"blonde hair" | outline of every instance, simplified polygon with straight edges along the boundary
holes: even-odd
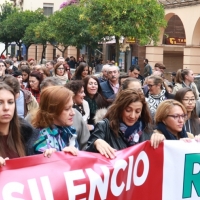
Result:
[[[166,119],[169,114],[169,113],[172,107],[173,108],[174,106],[178,106],[181,107],[182,111],[183,109],[184,114],[187,114],[187,112],[184,106],[179,102],[175,100],[167,99],[169,100],[166,100],[160,103],[157,109],[155,116],[155,122],[156,124],[160,122],[161,122]]]
[[[164,81],[162,77],[157,75],[153,75],[149,76],[148,80],[151,79],[153,79],[155,85],[161,84],[161,89],[165,88],[168,93],[169,93],[168,87],[166,83]]]

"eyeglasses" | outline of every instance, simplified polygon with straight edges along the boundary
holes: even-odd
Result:
[[[150,88],[154,86],[155,84],[154,85],[148,84],[147,86]]]
[[[5,67],[5,65],[0,65],[0,67]]]
[[[189,102],[193,103],[197,100],[195,99],[183,99],[184,102],[189,103]]]
[[[167,117],[171,117],[175,119],[173,120],[177,120],[175,121],[182,119],[183,120],[187,120],[187,115],[183,114],[184,115],[167,115]]]
[[[64,70],[64,68],[57,68],[57,70]]]

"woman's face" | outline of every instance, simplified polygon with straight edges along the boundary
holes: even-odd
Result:
[[[86,66],[83,70],[81,74],[82,78],[86,77],[88,74],[88,66]]]
[[[43,81],[46,77],[47,79],[47,77],[43,70],[41,69],[39,69],[39,71],[42,75],[43,77]]]
[[[150,77],[147,82],[147,85],[149,89],[149,93],[153,95],[156,95],[160,93],[161,89],[161,85],[160,84],[156,85],[155,86],[154,79],[150,79]]]
[[[23,82],[28,81],[28,76],[29,76],[26,72],[22,72],[22,80],[25,81]]]
[[[98,84],[96,80],[92,78],[90,78],[87,85],[87,91],[89,95],[93,97],[97,92],[98,90]]]
[[[166,126],[167,128],[172,134],[177,135],[179,131],[180,132],[181,132],[185,122],[185,117],[184,117],[185,115],[181,107],[177,105],[176,105],[172,107],[171,108],[168,115],[167,116],[165,120],[163,120],[163,122]]]
[[[188,91],[184,96],[182,100],[182,103],[185,107],[187,111],[188,112],[192,112],[194,110],[196,102],[194,93],[192,91]]]
[[[142,110],[143,106],[143,104],[142,103],[138,101],[139,102],[134,102],[130,104],[129,105],[128,107],[123,110],[122,115],[122,121],[128,126],[133,126],[138,120],[141,115]]]
[[[142,88],[141,83],[134,81],[133,81],[128,84],[128,88],[126,89],[130,89],[141,90],[139,91],[143,92]]]
[[[64,67],[65,66],[61,65],[57,68],[56,73],[57,75],[62,76],[63,76],[65,72]]]
[[[192,70],[189,70],[188,74],[185,76],[185,79],[191,83],[194,82],[194,75]]]
[[[71,126],[73,123],[73,117],[75,114],[75,113],[72,106],[73,106],[73,102],[72,97],[71,97],[69,102],[65,105],[64,109],[60,115],[58,117],[54,118],[54,124],[60,126]]]
[[[29,78],[29,82],[31,89],[35,90],[39,90],[39,80],[36,79],[36,77],[30,76]]]
[[[15,100],[13,95],[10,91],[3,89],[1,90],[0,91],[0,125],[1,125],[5,124],[4,125],[8,123],[10,123],[10,122],[12,119],[14,115],[15,105]]]
[[[78,104],[76,105],[81,105],[83,102],[84,96],[85,98],[84,88],[82,87],[80,91],[75,95],[73,99],[74,101],[74,103]]]
[[[4,63],[0,63],[0,74],[1,76],[5,74],[6,66],[5,67]]]
[[[20,75],[15,78],[17,78],[20,85],[22,84],[22,75]]]

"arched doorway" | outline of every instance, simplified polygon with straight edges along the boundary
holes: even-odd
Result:
[[[192,45],[199,46],[200,44],[200,36],[199,38],[200,30],[200,18],[199,18],[195,26],[195,28],[193,34],[192,41]]]
[[[169,72],[177,71],[178,69],[183,68],[183,55],[184,47],[186,44],[186,39],[185,30],[183,24],[181,20],[178,15],[172,14],[168,14],[167,18],[169,19],[167,25],[166,29],[164,31],[162,44],[164,45],[163,62],[166,66],[167,67],[166,71]]]

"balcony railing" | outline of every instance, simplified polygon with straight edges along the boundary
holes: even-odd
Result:
[[[163,4],[165,8],[170,8],[179,7],[188,6],[200,4],[200,0],[157,0],[162,4]]]

